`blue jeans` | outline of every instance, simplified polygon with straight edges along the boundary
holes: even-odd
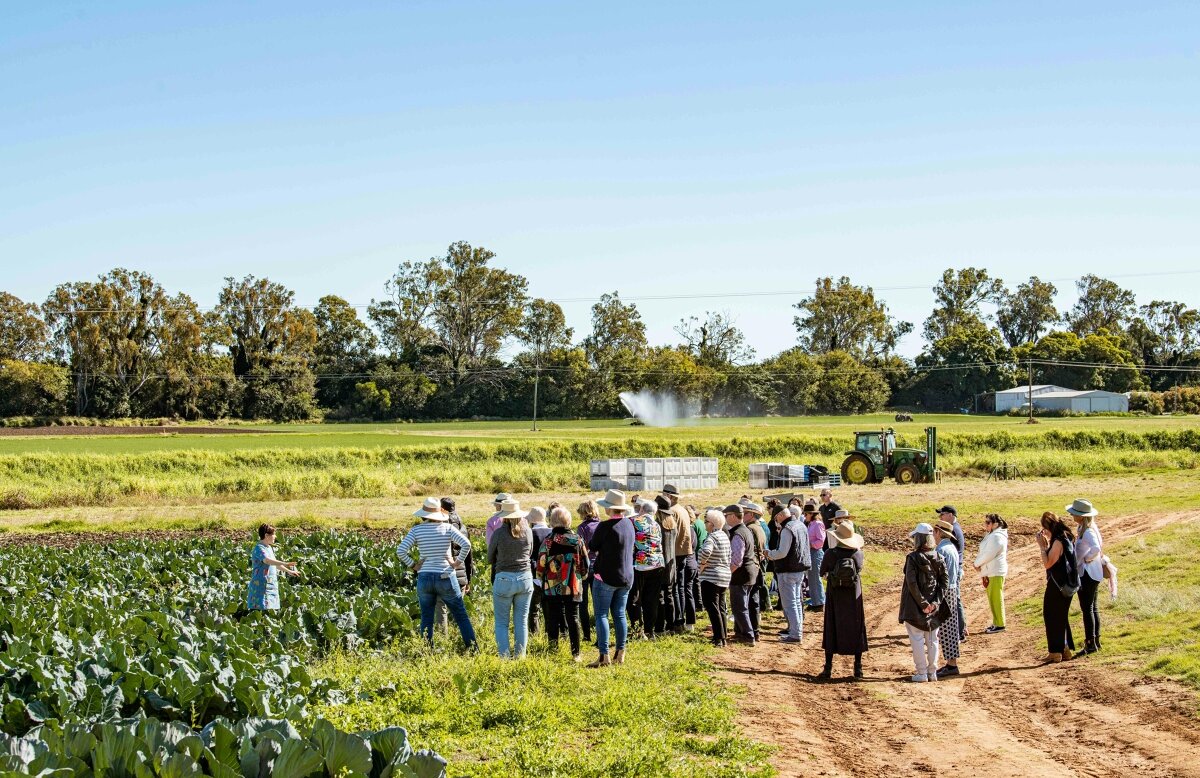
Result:
[[[597,579],[593,583],[593,603],[595,611],[597,646],[599,654],[608,654],[609,625],[610,611],[615,624],[615,650],[620,651],[625,648],[628,631],[628,626],[626,610],[629,591],[629,587],[612,587]]]
[[[417,576],[417,592],[421,614],[421,632],[432,645],[433,638],[433,628],[436,604],[439,598],[444,602],[446,607],[455,620],[464,642],[470,649],[476,645],[476,636],[468,615],[456,575],[451,571],[445,574],[420,572]]]
[[[798,640],[802,638],[803,630],[803,607],[802,590],[803,582],[806,572],[793,572],[789,573],[776,573],[775,580],[778,584],[779,594],[783,611],[788,623],[789,628],[787,637]]]
[[[510,652],[509,639],[510,615],[513,631],[514,643],[512,653],[514,657],[520,658],[525,656],[528,637],[528,618],[534,586],[532,572],[498,572],[493,583],[494,629],[498,652],[501,657],[508,657]]]
[[[811,548],[811,568],[807,571],[810,600],[810,605],[814,607],[823,606],[826,602],[820,570],[825,550],[823,546],[819,548]]]

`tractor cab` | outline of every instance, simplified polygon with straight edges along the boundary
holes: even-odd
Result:
[[[888,453],[896,448],[895,434],[891,429],[883,431],[856,432],[855,450],[865,453],[875,464],[883,464],[888,458]]]

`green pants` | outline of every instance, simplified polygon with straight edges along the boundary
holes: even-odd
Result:
[[[1005,576],[992,576],[988,578],[987,596],[991,612],[993,625],[997,627],[1005,627],[1005,612],[1003,595],[1003,591]]]

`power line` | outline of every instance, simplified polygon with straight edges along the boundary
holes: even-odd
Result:
[[[637,295],[620,298],[626,302],[653,302],[710,299],[794,296],[806,296],[812,293],[813,289],[797,290],[783,290],[759,289],[757,290],[647,295]],[[1188,270],[1117,274],[1105,276],[1110,279],[1145,278],[1200,274],[1200,269]],[[267,312],[314,310],[318,305],[290,305],[237,307],[236,311]],[[140,313],[141,309],[101,308],[68,310],[67,315],[107,313],[111,314]],[[932,284],[871,287],[873,292],[932,290]],[[188,312],[209,313],[219,310],[218,306],[196,307],[159,308],[156,313]],[[602,297],[581,297],[565,298],[559,297],[549,301],[561,304],[592,303],[602,302]],[[381,304],[373,301],[369,303],[346,303],[346,307],[362,310]],[[1082,276],[1043,279],[1050,283],[1062,283],[1076,281]],[[470,304],[477,307],[485,307],[508,304],[486,301],[479,301]]]

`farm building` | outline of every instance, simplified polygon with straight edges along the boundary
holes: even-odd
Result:
[[[1025,406],[1029,400],[1030,386],[1019,386],[1012,388],[995,392],[995,411],[1001,413],[1005,412],[1013,408],[1019,408]],[[1050,392],[1060,392],[1071,391],[1065,388],[1053,385],[1032,385],[1032,392],[1036,405],[1036,398],[1042,394]]]
[[[1034,409],[1057,410],[1067,410],[1087,413],[1096,412],[1129,411],[1128,397],[1123,394],[1101,390],[1075,390],[1053,385],[1033,385],[1032,388],[1025,386],[995,392],[995,411],[1005,412],[1013,408],[1026,407],[1031,390]]]

